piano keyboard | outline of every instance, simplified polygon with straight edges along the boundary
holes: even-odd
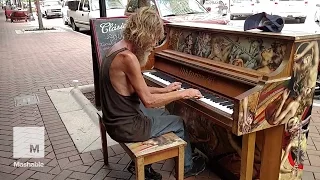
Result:
[[[214,107],[232,116],[233,110],[234,103],[229,100],[217,95],[207,92],[203,90],[199,90],[202,94],[204,97],[196,100],[198,100],[201,101],[206,104],[210,106]],[[142,74],[152,79],[165,85],[169,85],[171,83],[175,82],[179,82],[179,80],[174,79],[174,78],[164,74],[165,73],[157,72],[146,72]],[[184,89],[192,88],[197,89],[197,88],[192,86],[192,85],[186,83],[182,83],[181,87]]]

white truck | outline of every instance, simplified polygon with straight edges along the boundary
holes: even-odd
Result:
[[[79,31],[80,29],[89,30],[90,30],[90,21],[88,21],[92,18],[99,18],[100,16],[99,4],[99,0],[80,0],[80,2],[77,9],[76,10],[68,9],[67,14],[67,15],[70,19],[71,26],[74,31]],[[106,16],[109,17],[115,17],[124,16],[125,9],[125,5],[123,5],[122,0],[105,0],[106,8]]]
[[[46,18],[55,17],[62,17],[62,5],[60,0],[47,0],[43,1],[40,8],[42,15],[46,17]]]

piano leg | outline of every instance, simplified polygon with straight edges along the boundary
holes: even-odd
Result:
[[[253,176],[253,172],[254,158],[255,149],[256,133],[254,132],[249,134],[243,135],[242,140],[241,162],[240,179],[241,180],[252,180]]]
[[[271,179],[278,180],[279,178],[280,167],[282,150],[282,138],[284,130],[284,125],[280,125],[272,128],[266,129],[264,131],[265,137],[264,135],[264,140],[262,154],[260,174],[260,180],[269,180]]]

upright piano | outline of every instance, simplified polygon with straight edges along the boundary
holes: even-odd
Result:
[[[143,76],[149,86],[164,87],[175,81],[182,82],[182,89],[195,88],[200,90],[204,97],[200,99],[179,100],[165,106],[170,112],[181,116],[184,120],[191,139],[195,146],[208,157],[210,165],[219,172],[223,179],[259,179],[263,180],[286,179],[301,179],[303,168],[303,160],[306,155],[306,143],[318,70],[320,34],[300,32],[293,32],[269,33],[256,30],[248,31],[234,27],[220,25],[196,23],[172,23],[166,25],[166,40],[154,50],[149,57],[148,63],[143,69]]]

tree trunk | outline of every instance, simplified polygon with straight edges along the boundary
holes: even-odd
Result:
[[[36,4],[38,17],[39,29],[39,30],[43,30],[44,29],[43,24],[42,17],[42,13],[41,13],[39,0],[36,0]]]

